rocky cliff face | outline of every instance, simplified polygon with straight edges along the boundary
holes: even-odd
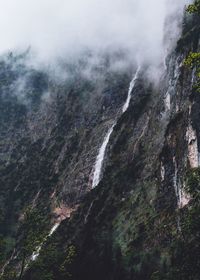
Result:
[[[126,97],[131,77],[127,69],[119,72],[111,69],[109,59],[102,57],[102,65],[94,66],[93,77],[87,75],[88,65],[84,66],[82,60],[75,66],[67,65],[64,69],[67,79],[56,81],[52,79],[51,73],[32,69],[26,61],[28,54],[17,56],[11,54],[2,58],[1,67],[1,89],[0,93],[1,105],[0,135],[1,139],[1,201],[0,205],[1,213],[1,230],[4,254],[2,260],[12,254],[14,247],[18,246],[16,242],[21,238],[20,225],[23,221],[23,217],[27,207],[39,209],[44,219],[48,221],[47,229],[69,216],[72,211],[76,209],[82,199],[91,188],[95,162],[99,147],[110,124],[117,116]]]
[[[19,58],[10,57],[2,66],[0,135],[1,143],[1,190],[1,228],[2,240],[6,240],[5,251],[2,257],[3,279],[13,279],[14,271],[19,271],[22,258],[23,240],[23,220],[27,206],[41,213],[41,222],[37,224],[36,233],[44,232],[39,245],[32,252],[37,251],[37,257],[32,261],[30,252],[26,259],[26,267],[22,279],[81,279],[109,280],[126,279],[199,279],[199,188],[200,182],[199,153],[200,127],[199,123],[200,105],[199,93],[194,90],[195,79],[195,69],[191,70],[184,67],[184,59],[191,50],[195,51],[199,50],[199,18],[194,18],[184,25],[183,34],[176,48],[166,59],[166,69],[157,86],[146,81],[145,69],[141,69],[131,93],[132,97],[127,110],[123,113],[122,109],[126,99],[131,77],[129,69],[119,72],[110,69],[106,58],[101,68],[95,70],[95,79],[89,79],[76,70],[67,82],[56,84],[47,74],[20,67]],[[115,121],[116,123],[110,136],[103,163],[100,183],[92,190],[92,183],[96,158],[107,133]],[[26,104],[17,99],[14,93],[18,79],[17,73],[30,77],[26,86]],[[44,97],[46,92],[51,92],[47,102]],[[60,223],[56,230],[50,232],[51,227]]]

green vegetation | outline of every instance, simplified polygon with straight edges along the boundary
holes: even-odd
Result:
[[[189,170],[186,177],[186,187],[188,192],[194,199],[199,198],[200,198],[200,168],[195,168],[190,170]]]
[[[0,276],[0,280],[13,280],[17,279],[17,276],[16,271],[15,271],[11,269],[7,270],[4,274],[5,275]]]
[[[77,255],[76,251],[76,247],[73,245],[72,245],[68,247],[66,255],[64,260],[59,269],[62,276],[64,278],[67,280],[68,279],[72,279],[73,274],[72,276],[73,265],[75,261]]]
[[[69,280],[76,279],[74,276],[77,270],[78,265],[77,260],[78,255],[76,245],[69,245],[65,248],[61,247],[58,251],[57,242],[52,242],[45,245],[44,251],[41,251],[40,257],[34,262],[32,264],[31,270],[27,272],[25,279],[34,280],[52,280],[56,279],[63,280]]]
[[[195,0],[195,2],[187,7],[187,12],[192,13],[190,14],[196,13],[200,14],[200,0]]]
[[[186,66],[192,69],[195,69],[196,73],[197,81],[194,87],[199,93],[200,91],[200,53],[198,52],[190,52],[188,56],[187,57],[184,62],[185,66]]]
[[[22,237],[21,244],[21,251],[20,255],[21,263],[21,269],[20,274],[18,279],[21,280],[26,265],[26,261],[28,257],[30,257],[37,247],[41,245],[45,238],[48,233],[46,229],[48,225],[47,221],[39,210],[35,209],[27,208],[24,214],[24,217],[21,228],[21,233]]]
[[[0,266],[4,264],[7,258],[10,256],[13,249],[15,245],[15,241],[14,238],[9,237],[5,237],[2,235],[0,235]]]
[[[190,52],[188,56],[186,58],[184,62],[185,66],[192,69],[195,69],[196,75],[197,80],[195,85],[194,88],[196,90],[199,92],[200,92],[200,53],[198,52]],[[191,14],[200,14],[200,0],[196,0],[195,2],[187,7],[186,11]]]
[[[6,244],[5,238],[2,237],[4,236],[0,236],[0,265],[3,264],[3,263],[5,260]]]

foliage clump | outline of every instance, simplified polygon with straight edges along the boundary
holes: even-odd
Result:
[[[77,257],[76,247],[74,245],[70,245],[68,248],[66,257],[65,257],[64,261],[61,265],[60,268],[60,272],[63,277],[65,277],[65,279],[72,279],[73,276],[72,271],[73,266],[75,261],[76,255]]]
[[[187,67],[193,69],[195,69],[196,73],[196,76],[197,80],[195,84],[194,89],[196,89],[199,93],[200,91],[200,52],[190,52],[186,59],[185,58],[184,65]]]
[[[199,93],[200,91],[200,52],[190,52],[188,56],[186,58],[184,62],[185,66],[191,68],[191,69],[195,69],[197,80],[196,85],[195,83],[194,89],[196,89]],[[193,4],[189,5],[186,10],[188,13],[192,14],[196,14],[200,15],[200,0],[195,0]]]
[[[196,0],[195,2],[187,7],[187,12],[192,13],[190,14],[196,13],[200,14],[200,0]]]
[[[29,207],[30,208],[27,208],[24,214],[24,217],[21,228],[21,233],[22,237],[21,244],[21,252],[19,258],[20,256],[21,262],[21,270],[20,274],[19,279],[22,277],[27,260],[32,254],[43,242],[48,232],[47,233],[48,220],[44,218],[43,214],[38,210],[37,209],[33,209]]]

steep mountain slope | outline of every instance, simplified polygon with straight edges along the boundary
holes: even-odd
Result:
[[[81,75],[82,71],[74,71],[72,77],[64,84],[55,84],[46,73],[34,73],[29,69],[22,69],[22,75],[33,75],[32,81],[37,80],[36,85],[31,84],[29,94],[35,91],[40,93],[37,100],[30,99],[27,105],[17,101],[9,86],[10,95],[6,97],[3,90],[5,86],[4,82],[1,89],[1,106],[8,109],[9,115],[2,109],[1,136],[2,149],[1,170],[1,228],[2,240],[6,240],[5,257],[2,261],[3,272],[2,279],[14,279],[15,271],[19,272],[23,263],[23,251],[25,235],[23,229],[24,218],[27,206],[37,211],[30,227],[38,237],[39,245],[43,245],[35,261],[30,261],[31,253],[27,254],[25,272],[22,279],[32,280],[55,279],[95,280],[140,279],[199,279],[200,258],[199,253],[199,186],[200,182],[199,153],[200,126],[198,121],[200,112],[199,93],[194,89],[195,79],[195,69],[191,70],[184,66],[184,60],[190,50],[199,51],[199,17],[194,17],[186,22],[176,49],[167,58],[166,70],[157,86],[147,81],[144,67],[140,71],[132,91],[132,97],[126,112],[121,112],[126,98],[131,78],[130,69],[118,72],[110,70],[106,59],[102,68],[96,69],[97,77],[94,81]],[[96,157],[108,131],[116,120],[116,124],[110,136],[103,164],[103,175],[99,184],[91,190]],[[12,71],[4,81],[10,85],[17,79]],[[63,220],[53,235],[46,239],[52,225],[58,224]],[[45,96],[45,92],[51,92],[51,98],[42,103],[38,101]],[[10,262],[5,266],[5,260],[10,258]],[[36,215],[42,215],[38,223]]]
[[[100,69],[96,69],[95,82],[82,75],[81,65],[71,71],[73,72],[65,84],[55,84],[47,74],[33,70],[24,65],[24,57],[15,57],[11,55],[2,62],[1,96],[1,160],[1,233],[8,244],[17,240],[19,223],[27,206],[40,209],[45,219],[51,214],[49,218],[49,228],[51,219],[53,223],[67,217],[87,191],[91,189],[91,177],[96,157],[97,149],[109,124],[117,114],[126,97],[130,76],[126,74],[127,70],[122,74],[109,70],[108,62],[104,61]],[[22,79],[25,75],[24,84]]]

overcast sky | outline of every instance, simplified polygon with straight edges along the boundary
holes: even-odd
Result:
[[[125,48],[134,55],[152,61],[159,60],[163,53],[163,36],[164,24],[167,14],[182,10],[188,0],[0,0],[0,53],[15,48],[24,48],[31,46],[39,54],[41,58],[49,60],[57,56],[70,54],[74,52],[78,52],[86,47],[94,50],[107,48],[116,49]],[[176,24],[175,22],[172,31],[176,31]]]

